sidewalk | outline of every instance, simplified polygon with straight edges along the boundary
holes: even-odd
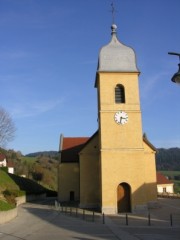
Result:
[[[180,199],[176,199],[162,198],[163,199],[158,199],[158,205],[159,207],[153,209],[153,208],[148,211],[139,213],[140,214],[121,214],[110,216],[109,216],[113,222],[120,226],[138,226],[136,227],[143,226],[166,227],[180,227]]]
[[[57,240],[180,240],[180,225],[169,226],[166,222],[161,223],[159,219],[165,216],[173,211],[178,214],[180,213],[180,201],[169,201],[169,198],[161,201],[160,199],[161,206],[160,208],[151,210],[151,214],[154,219],[151,226],[148,226],[146,217],[141,214],[140,218],[131,214],[129,221],[129,225],[125,224],[124,219],[121,214],[112,216],[105,216],[104,221],[102,221],[102,215],[96,215],[93,222],[92,213],[86,215],[84,220],[83,212],[79,213],[78,217],[76,216],[76,212],[63,212],[55,210],[53,205],[49,205],[49,202],[37,203],[28,203],[19,207],[18,215],[15,219],[8,223],[0,225],[0,240],[50,240],[50,239]]]

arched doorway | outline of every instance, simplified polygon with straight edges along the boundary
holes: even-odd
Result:
[[[131,190],[129,184],[122,182],[124,183],[119,184],[117,190],[117,207],[118,213],[125,212],[130,212],[131,210],[131,199],[130,201],[131,195]]]

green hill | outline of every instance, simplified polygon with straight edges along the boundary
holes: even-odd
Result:
[[[57,180],[58,154],[56,151],[52,151],[33,153],[27,155],[29,156],[23,156],[20,151],[18,152],[17,152],[13,150],[9,150],[1,149],[0,147],[0,152],[2,152],[6,157],[7,161],[14,165],[14,171],[15,175],[22,176],[35,181],[46,188],[53,191],[57,191]]]
[[[14,174],[10,174],[5,172],[2,170],[0,170],[0,180],[1,178],[0,185],[0,193],[2,193],[6,191],[9,191],[18,194],[18,192],[23,192],[27,195],[34,194],[39,194],[48,192],[49,190],[44,187],[41,185],[30,179],[18,176]]]
[[[32,187],[36,184],[38,184],[45,189],[49,189],[51,191],[57,192],[57,182],[58,175],[57,171],[58,165],[58,152],[54,151],[47,151],[43,152],[31,153],[25,156],[22,155],[21,152],[16,152],[12,150],[5,150],[0,148],[0,152],[4,153],[6,156],[8,161],[13,162],[15,169],[15,175],[11,176],[4,176],[2,171],[0,177],[0,192],[5,189],[11,189],[11,187],[13,191],[23,190],[30,194],[31,189],[35,189],[32,191],[42,191],[42,188],[36,187]],[[156,167],[158,171],[180,171],[180,148],[175,148],[165,149],[161,148],[157,149],[156,158]],[[23,176],[27,178],[18,178],[18,176]],[[173,180],[179,180],[178,178]]]
[[[0,171],[0,193],[1,193],[6,190],[9,189],[14,190],[18,190],[16,191],[20,190],[19,186],[15,183],[13,179],[5,172],[1,170]]]
[[[180,148],[173,148],[167,149],[161,148],[157,150],[156,157],[156,169],[159,171],[167,170],[168,171],[180,171]]]
[[[10,174],[0,169],[0,210],[6,210],[11,209],[14,205],[15,207],[15,197],[21,196],[24,195],[36,195],[46,193],[47,196],[56,196],[56,192],[48,189],[39,184],[34,181],[33,180],[22,177],[20,177],[14,174]]]
[[[56,151],[40,151],[42,152],[37,152],[26,154],[25,157],[33,157],[44,156],[48,156],[57,160],[58,160],[59,153]]]

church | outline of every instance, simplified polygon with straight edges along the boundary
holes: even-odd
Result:
[[[111,27],[111,41],[100,49],[95,81],[95,87],[97,91],[98,127],[97,131],[90,137],[66,137],[61,134],[59,147],[60,159],[58,170],[58,200],[61,202],[77,202],[80,208],[99,209],[101,213],[110,214],[114,214],[124,212],[133,212],[137,210],[147,209],[148,204],[157,201],[155,157],[156,149],[142,133],[142,124],[138,80],[140,72],[137,67],[136,58],[134,50],[119,41],[117,35],[117,27],[114,23]]]

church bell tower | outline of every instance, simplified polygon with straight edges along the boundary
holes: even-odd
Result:
[[[139,71],[136,65],[136,59],[134,51],[132,48],[126,46],[119,42],[116,35],[117,26],[114,23],[111,28],[112,30],[112,37],[111,42],[100,50],[96,82],[96,86],[98,90],[98,103],[99,125],[99,129],[101,133],[101,148],[104,149],[142,149],[142,128],[139,95],[139,90],[138,81]]]
[[[146,180],[146,163],[144,145],[142,130],[142,125],[140,104],[138,78],[140,73],[137,67],[135,53],[133,49],[121,43],[117,37],[117,27],[114,23],[111,28],[111,33],[112,37],[109,44],[101,48],[99,55],[95,86],[97,88],[98,100],[99,139],[100,152],[99,157],[100,167],[101,171],[100,175],[101,181],[101,211],[107,213],[112,213],[126,211],[130,211],[136,207],[145,205],[149,199],[155,199],[155,171],[154,159],[152,165],[152,173],[150,179]],[[151,197],[147,197],[148,188],[146,182],[150,181],[152,185],[150,191]]]

